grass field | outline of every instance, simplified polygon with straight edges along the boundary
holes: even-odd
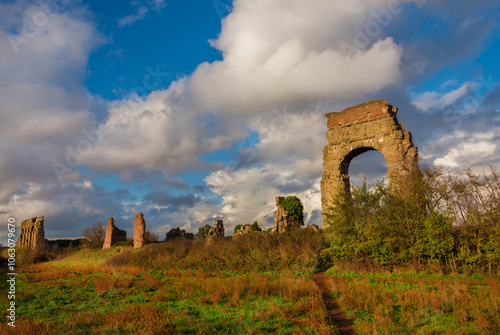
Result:
[[[17,318],[15,331],[6,324],[7,297],[4,293],[0,298],[3,317],[0,326],[0,334],[336,334],[336,328],[332,325],[318,289],[307,276],[320,269],[320,253],[324,246],[321,234],[304,230],[278,236],[256,235],[234,241],[224,241],[208,246],[201,241],[178,240],[164,243],[152,244],[136,250],[128,246],[118,246],[106,251],[99,249],[84,249],[70,250],[48,262],[21,266],[18,270],[16,293]],[[500,334],[500,279],[481,275],[454,275],[432,274],[423,271],[371,269],[353,263],[338,262],[327,271],[329,288],[360,334]],[[4,284],[6,279],[4,274],[1,279]]]
[[[326,272],[331,278],[327,281],[333,295],[354,324],[357,333],[364,334],[500,334],[500,281],[498,277],[485,277],[481,275],[445,275],[405,270],[397,271],[364,271],[357,269],[353,270],[352,264],[335,266]]]
[[[221,241],[219,245],[209,246],[197,241],[178,241],[149,245],[139,250],[134,250],[130,247],[119,247],[106,251],[95,249],[82,249],[50,262],[26,266],[19,271],[16,298],[18,318],[16,322],[15,334],[246,334],[334,334],[334,328],[330,326],[320,293],[313,282],[306,277],[314,270],[313,261],[318,250],[313,234],[300,232],[298,236],[271,240],[264,236],[240,240],[237,244],[231,241]],[[306,241],[294,253],[287,249],[298,246],[293,241],[296,237]],[[4,316],[1,326],[3,334],[9,332]],[[6,309],[6,297],[2,297],[2,311]],[[249,246],[255,245],[258,240],[260,247],[247,250]],[[278,261],[283,265],[274,266]],[[233,267],[227,267],[228,261]]]

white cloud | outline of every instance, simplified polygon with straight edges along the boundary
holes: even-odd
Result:
[[[162,8],[166,7],[165,0],[159,0],[145,1],[147,2],[134,0],[132,3],[133,6],[138,6],[137,11],[133,14],[127,15],[117,20],[120,27],[127,26],[145,18],[151,9],[154,11],[159,12]]]
[[[184,99],[182,85],[182,81],[174,83],[168,90],[151,92],[144,100],[131,98],[113,103],[108,110],[108,117],[105,123],[100,126],[103,137],[99,144],[88,154],[83,157],[82,163],[92,168],[123,171],[129,169],[138,168],[153,170],[165,170],[175,173],[190,167],[204,167],[205,165],[200,159],[201,155],[226,147],[245,136],[245,129],[240,126],[233,127],[230,120],[213,119],[208,115],[204,115],[194,108]]]
[[[76,8],[63,12],[45,10],[41,7],[20,1],[9,4],[0,4],[1,19],[0,27],[0,113],[2,120],[0,127],[0,167],[2,171],[0,186],[0,201],[6,200],[12,192],[29,183],[37,183],[53,176],[51,163],[62,155],[64,146],[73,144],[75,135],[95,124],[93,115],[89,111],[88,93],[83,83],[89,54],[94,47],[104,42],[92,23],[85,20],[85,10]]]
[[[496,132],[489,132],[473,135],[461,141],[456,141],[454,145],[447,154],[434,160],[433,164],[454,168],[473,167],[479,165],[483,165],[484,167],[485,162],[494,163],[498,163],[500,151],[498,145],[498,136],[496,135],[500,129],[497,129]]]
[[[458,88],[454,90],[444,93],[439,93],[435,91],[427,92],[420,94],[415,95],[412,102],[416,107],[425,112],[434,109],[442,109],[446,107],[455,103],[468,94],[479,84],[471,82],[465,82]]]
[[[191,87],[201,106],[215,110],[223,109],[236,113],[253,112],[257,109],[282,104],[300,103],[324,98],[337,99],[348,99],[375,92],[397,82],[400,76],[399,68],[402,50],[390,37],[376,36],[370,38],[365,48],[361,48],[351,55],[345,55],[339,46],[342,42],[355,45],[353,29],[359,26],[363,28],[369,12],[389,7],[391,1],[375,0],[368,6],[361,0],[342,2],[326,0],[304,1],[234,1],[233,11],[223,22],[222,32],[213,45],[223,52],[224,59],[218,62],[201,64],[193,74],[191,80]]]

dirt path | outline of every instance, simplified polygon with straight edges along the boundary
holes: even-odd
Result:
[[[339,330],[341,335],[354,335],[355,333],[354,329],[352,325],[347,318],[340,307],[333,298],[330,297],[330,293],[326,284],[327,275],[323,271],[309,276],[316,284],[320,290],[327,309],[329,312],[330,317],[332,321],[336,326]]]

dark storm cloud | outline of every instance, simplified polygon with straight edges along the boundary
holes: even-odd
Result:
[[[144,200],[153,202],[153,203],[164,206],[171,206],[176,208],[183,207],[192,207],[198,202],[198,198],[193,194],[191,194],[176,196],[171,195],[168,191],[156,189],[144,197]]]

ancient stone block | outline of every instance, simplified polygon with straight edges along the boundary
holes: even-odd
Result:
[[[237,238],[243,235],[254,233],[254,232],[256,232],[251,230],[251,226],[247,225],[243,226],[233,235],[233,238]]]
[[[103,249],[110,249],[113,244],[126,241],[126,231],[118,229],[114,224],[114,220],[111,216],[107,221],[105,237],[104,246],[103,244]]]
[[[274,224],[271,232],[275,232],[280,233],[286,232],[296,228],[300,228],[300,224],[289,212],[284,210],[282,203],[285,199],[285,197],[276,197],[276,203],[277,209],[274,215]]]
[[[143,215],[143,213],[137,213],[135,217],[134,224],[134,233],[133,238],[134,244],[134,248],[139,248],[143,246],[145,235],[145,221]]]
[[[25,249],[41,251],[45,247],[44,230],[44,217],[33,217],[33,218],[23,221],[21,225],[21,231],[17,243],[17,247]]]
[[[329,129],[327,133],[328,144],[324,147],[324,170],[321,183],[323,215],[323,228],[328,228],[327,216],[333,209],[333,199],[338,192],[345,192],[350,195],[349,166],[353,158],[367,151],[376,150],[382,153],[388,165],[388,175],[389,183],[393,178],[410,174],[418,169],[418,152],[417,147],[413,145],[411,133],[407,132],[399,123],[396,117],[398,109],[388,104],[386,100],[377,100],[350,107],[341,112],[329,113],[325,115],[328,120],[327,125]]]
[[[210,244],[216,241],[216,240],[224,238],[224,231],[223,220],[215,220],[215,222],[214,227],[210,228],[210,229],[206,238],[206,243]]]

